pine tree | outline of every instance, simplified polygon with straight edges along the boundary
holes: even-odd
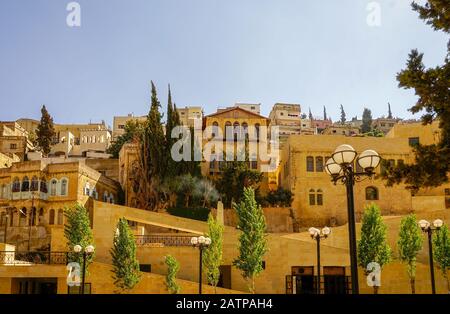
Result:
[[[346,114],[344,110],[342,103],[340,106],[341,116],[340,121],[342,125],[345,125],[346,119]]]
[[[262,266],[264,254],[267,252],[266,225],[265,217],[261,206],[256,203],[254,190],[251,188],[244,188],[243,196],[239,204],[232,204],[237,213],[238,221],[237,227],[241,232],[239,238],[239,255],[233,263],[239,270],[240,268],[243,277],[247,282],[251,293],[255,293],[255,279],[263,270]]]
[[[67,241],[68,251],[68,258],[70,262],[77,262],[83,270],[83,256],[79,253],[75,253],[73,249],[75,245],[80,245],[83,249],[89,245],[94,245],[92,231],[90,227],[90,222],[88,210],[83,205],[77,204],[72,207],[67,208],[63,211],[66,218],[64,228],[64,234]],[[94,254],[88,254],[86,260],[86,271],[94,258]]]
[[[362,116],[362,119],[361,132],[364,133],[370,132],[372,129],[372,115],[371,111],[367,108],[364,108]]]
[[[177,284],[176,277],[179,270],[180,266],[178,262],[173,256],[169,255],[168,254],[165,258],[165,264],[167,265],[168,271],[167,269],[166,281],[165,283],[168,290],[170,294],[176,294],[180,293],[180,286]]]
[[[372,204],[367,206],[366,206],[362,220],[361,233],[361,237],[357,244],[358,258],[358,264],[367,272],[366,268],[370,263],[374,262],[378,263],[381,268],[386,264],[390,262],[392,253],[390,248],[386,241],[386,226],[383,222],[378,205]],[[378,293],[378,287],[374,285],[374,294]]]
[[[222,224],[217,221],[210,212],[207,223],[208,225],[208,231],[207,235],[211,240],[211,244],[203,252],[203,266],[206,271],[206,275],[208,283],[213,286],[217,293],[216,288],[219,280],[220,274],[220,266],[222,262],[222,255],[223,233],[224,228]]]
[[[416,259],[418,252],[422,249],[423,241],[422,232],[417,222],[416,218],[414,214],[410,214],[402,219],[401,222],[398,241],[399,257],[401,261],[407,264],[407,272],[410,279],[411,290],[414,295],[415,293],[415,286],[416,264]]]
[[[391,106],[389,102],[388,103],[388,114],[387,118],[389,119],[393,119],[392,111],[391,110]]]
[[[124,218],[120,218],[118,222],[116,231],[113,242],[113,246],[110,252],[112,259],[113,271],[113,278],[115,286],[119,289],[118,292],[126,292],[132,289],[140,280],[141,276],[139,268],[139,263],[136,258],[136,244],[134,236],[128,225],[128,221]]]
[[[414,49],[409,55],[406,68],[397,74],[397,81],[402,89],[413,89],[418,97],[417,102],[409,109],[413,114],[424,113],[421,118],[424,125],[438,120],[441,133],[439,142],[431,145],[424,145],[420,144],[415,147],[415,163],[398,165],[385,173],[384,177],[387,181],[388,186],[404,182],[411,190],[417,190],[422,187],[436,187],[448,182],[448,174],[450,170],[450,82],[450,40],[447,44],[447,54],[443,65],[430,68],[425,68],[423,61],[423,54]],[[413,1],[412,8],[419,13],[419,18],[423,20],[436,31],[442,31],[448,35],[450,30],[449,4],[447,0],[427,0],[422,6]]]
[[[447,282],[447,289],[450,294],[450,279],[448,275],[450,270],[450,233],[448,228],[445,224],[436,232],[433,241],[433,251],[434,259],[437,263],[441,271],[443,276]]]
[[[39,125],[37,126],[36,133],[37,138],[36,139],[38,146],[45,155],[50,154],[52,141],[55,135],[54,125],[53,123],[53,119],[48,112],[44,104],[41,109],[41,117]]]

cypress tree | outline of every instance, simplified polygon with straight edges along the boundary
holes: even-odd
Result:
[[[267,252],[266,225],[265,217],[261,206],[256,203],[254,190],[251,188],[244,188],[244,192],[239,204],[232,204],[237,213],[238,221],[237,227],[241,232],[239,238],[239,255],[233,263],[241,271],[243,278],[247,281],[250,292],[255,294],[255,279],[263,270],[262,266],[264,254]]]
[[[414,295],[415,293],[415,285],[416,263],[416,259],[418,252],[422,249],[423,241],[422,232],[417,222],[415,215],[412,214],[405,217],[401,220],[398,243],[399,255],[401,261],[407,264],[407,269],[408,275],[410,279],[411,290]]]
[[[366,268],[370,263],[374,262],[378,263],[381,268],[391,260],[391,250],[386,241],[386,225],[383,223],[379,208],[374,204],[366,206],[362,220],[361,233],[361,237],[357,244],[358,258],[358,264],[367,272]],[[373,285],[374,294],[377,294],[380,287]]]
[[[36,133],[37,138],[36,139],[38,146],[45,155],[50,154],[52,141],[55,135],[54,125],[53,123],[53,119],[48,112],[44,104],[41,109],[41,117],[39,125],[37,126]]]
[[[222,262],[222,255],[223,233],[224,227],[210,213],[207,220],[208,227],[208,231],[207,235],[211,240],[211,244],[204,250],[203,254],[203,264],[205,268],[207,280],[209,284],[213,286],[216,292],[216,288],[219,280],[220,274],[220,270],[219,268]]]
[[[313,116],[311,110],[311,108],[309,108],[309,118],[312,122],[313,119]]]
[[[372,129],[372,115],[371,110],[367,109],[369,108],[364,108],[362,116],[362,119],[361,132],[364,133],[370,132]]]
[[[77,262],[83,270],[83,256],[79,253],[75,253],[73,249],[75,245],[80,245],[83,249],[89,245],[93,245],[93,235],[90,226],[90,221],[88,211],[85,207],[77,203],[77,204],[64,210],[64,214],[66,218],[64,228],[64,233],[69,251],[68,258],[70,262]],[[95,254],[88,254],[86,261],[86,272],[93,259]]]
[[[393,119],[392,111],[391,110],[391,106],[389,102],[388,103],[388,117],[386,118],[391,119]]]
[[[342,125],[345,125],[346,120],[346,116],[342,103],[340,106],[341,116],[340,121]]]
[[[328,117],[327,116],[326,108],[324,105],[323,110],[324,120],[327,120]]]
[[[176,281],[176,277],[180,267],[179,263],[176,259],[176,258],[168,254],[165,258],[165,265],[166,263],[168,269],[167,271],[166,280],[165,282],[167,290],[172,294],[176,294],[180,293],[180,287]]]
[[[139,268],[139,263],[136,258],[136,244],[134,236],[129,227],[127,220],[124,218],[120,218],[118,222],[116,231],[113,242],[113,246],[110,252],[112,259],[113,270],[112,268],[114,283],[119,290],[119,292],[126,292],[132,289],[140,280],[141,276]]]

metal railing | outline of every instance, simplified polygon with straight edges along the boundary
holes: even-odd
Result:
[[[191,246],[190,239],[191,241],[191,236],[185,235],[180,236],[180,235],[174,236],[176,235],[137,235],[135,237],[137,246],[144,246],[150,244],[158,244],[164,246]]]
[[[63,265],[67,264],[68,260],[68,252],[53,252],[47,251],[43,252],[37,251],[31,251],[27,252],[23,251],[0,251],[0,265],[9,265],[34,264],[50,264]]]

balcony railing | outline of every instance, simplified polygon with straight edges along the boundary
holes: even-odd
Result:
[[[191,236],[185,235],[180,236],[164,235],[135,235],[136,242],[138,246],[143,246],[151,244],[166,246],[190,246],[191,244],[190,242]]]
[[[68,260],[68,252],[53,252],[45,251],[47,252],[31,251],[27,252],[5,251],[0,251],[0,265],[12,265],[35,264],[42,264],[63,265],[67,264]]]

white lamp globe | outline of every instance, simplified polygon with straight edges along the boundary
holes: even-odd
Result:
[[[77,253],[81,252],[82,248],[80,245],[75,245],[73,248],[74,252]]]
[[[381,158],[377,152],[373,150],[366,150],[362,152],[358,158],[358,163],[363,169],[372,170],[376,168],[379,164],[381,160]]]
[[[337,147],[332,156],[333,160],[339,165],[345,164],[349,164],[353,162],[357,154],[353,147],[347,144],[344,144]]]
[[[207,237],[205,240],[205,244],[208,245],[212,244],[211,243],[211,238]]]
[[[91,254],[89,253],[93,253],[95,249],[93,245],[90,245],[85,248],[85,252]]]
[[[204,236],[200,236],[198,239],[198,243],[201,244],[205,244],[206,238]]]
[[[322,234],[326,236],[327,236],[331,233],[331,229],[329,227],[326,227],[322,228]]]
[[[329,158],[326,162],[325,166],[325,170],[327,174],[334,176],[334,175],[338,175],[341,171],[342,170],[341,166],[334,161],[333,158]]]
[[[443,221],[441,219],[437,219],[433,221],[433,223],[434,227],[439,228],[441,228],[443,224]]]
[[[312,227],[308,229],[309,234],[313,237],[315,237],[320,231],[316,228]]]
[[[198,242],[198,238],[196,237],[192,237],[191,239],[191,243],[192,245],[196,245]]]
[[[428,221],[424,220],[420,220],[418,223],[419,225],[423,230],[428,229],[428,228],[430,225],[430,223]]]

